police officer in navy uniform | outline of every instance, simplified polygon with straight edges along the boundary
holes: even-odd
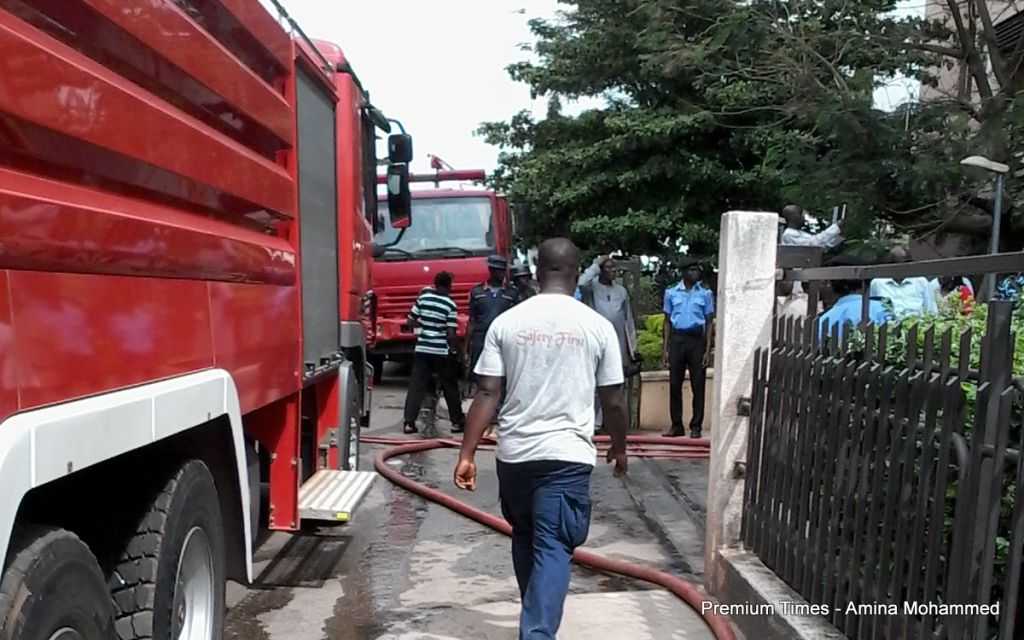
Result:
[[[698,260],[686,257],[680,264],[683,274],[680,282],[666,289],[664,296],[663,359],[670,372],[670,406],[671,430],[664,435],[672,437],[685,436],[682,418],[682,388],[686,371],[690,374],[693,400],[690,435],[695,438],[701,437],[704,413],[706,374],[712,341],[711,330],[715,307],[712,293],[700,283],[702,272]]]
[[[512,266],[510,270],[511,284],[515,287],[517,303],[524,301],[535,295],[539,292],[528,265],[524,263],[519,263]]]
[[[484,346],[484,339],[491,324],[496,317],[517,303],[517,292],[512,285],[506,284],[507,260],[499,255],[493,255],[487,258],[489,273],[488,281],[478,284],[471,290],[469,300],[469,316],[466,334],[469,338],[466,344],[470,377]]]

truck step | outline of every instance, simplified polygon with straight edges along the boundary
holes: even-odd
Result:
[[[303,520],[339,522],[348,522],[360,502],[369,491],[378,474],[372,471],[347,471],[331,469],[321,469],[302,485],[299,492],[299,516]]]

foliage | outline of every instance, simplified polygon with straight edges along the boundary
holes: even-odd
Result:
[[[991,194],[977,195],[977,183],[966,182],[958,160],[971,153],[981,153],[1017,166],[1020,161],[1010,153],[1024,127],[1022,45],[1009,52],[986,45],[995,38],[991,22],[976,11],[950,22],[903,17],[893,12],[897,0],[731,1],[723,0],[561,0],[567,7],[557,21],[532,21],[538,62],[511,65],[509,74],[549,100],[549,113],[538,121],[524,111],[505,122],[483,123],[479,132],[502,151],[494,183],[531,209],[533,239],[552,234],[572,234],[582,246],[618,248],[636,253],[670,253],[687,244],[695,255],[711,256],[716,249],[719,213],[736,208],[776,210],[790,200],[818,212],[842,201],[850,204],[849,236],[865,238],[881,235],[939,236],[952,232],[968,235],[980,247],[989,230]],[[932,100],[887,113],[872,105],[873,90],[900,73],[937,87],[936,71],[963,63],[970,81],[952,92],[932,91]],[[608,105],[573,116],[563,114],[562,102],[581,97],[603,97]],[[1009,247],[1024,239],[1024,219],[1012,209],[1005,226]],[[1009,181],[1011,207],[1017,197],[1017,181]]]
[[[637,332],[637,348],[643,363],[643,370],[647,371],[662,370],[663,340],[663,314],[652,314],[641,317],[641,322]]]
[[[522,63],[509,68],[513,78],[529,83],[534,94],[552,97],[548,116],[539,122],[522,112],[505,123],[485,123],[479,131],[502,151],[495,183],[530,208],[533,239],[554,234],[571,234],[581,246],[616,248],[636,254],[672,253],[683,243],[695,254],[709,256],[717,250],[718,216],[728,208],[756,208],[777,202],[781,181],[767,151],[771,138],[765,132],[721,123],[713,110],[706,108],[704,92],[692,79],[669,73],[652,58],[656,53],[646,34],[653,20],[647,2],[639,0],[582,0],[558,22],[533,21],[531,25],[538,39],[539,64]],[[572,117],[561,114],[561,99],[603,95],[609,106]],[[703,16],[686,28],[693,32],[709,28],[728,7],[690,3]]]
[[[969,332],[971,337],[970,348],[967,354],[967,367],[977,371],[981,363],[982,338],[985,333],[988,321],[988,304],[973,304],[966,310],[956,293],[950,293],[938,315],[910,318],[897,325],[890,325],[885,362],[894,366],[903,364],[912,330],[916,335],[916,353],[924,353],[928,331],[934,332],[936,346],[947,331],[952,337],[952,353],[954,366],[960,366],[960,360],[964,355],[957,346],[962,335]],[[1012,327],[1014,339],[1012,370],[1016,376],[1024,375],[1024,303],[1018,302],[1014,312]],[[965,389],[968,393],[968,400],[973,402],[976,384],[965,381]],[[851,349],[861,349],[863,345],[863,336],[859,334],[857,339],[851,342]]]
[[[639,289],[636,293],[637,311],[637,315],[641,317],[651,314],[656,314],[660,317],[662,307],[664,286],[661,282],[661,278],[656,274],[642,274],[639,283]]]
[[[916,336],[915,353],[924,354],[929,335],[934,337],[934,345],[938,348],[945,335],[949,335],[951,346],[951,367],[956,370],[964,357],[969,370],[978,371],[982,363],[982,338],[985,334],[988,321],[988,304],[973,304],[966,310],[955,292],[944,301],[939,314],[909,319],[898,325],[889,325],[886,352],[882,359],[885,364],[898,368],[905,366],[911,336]],[[1008,564],[1013,523],[1012,517],[1016,495],[1016,466],[1008,463],[1002,478],[999,517],[997,525],[995,544],[993,602],[1002,598],[1009,571]],[[1012,376],[1024,376],[1024,301],[1018,301],[1011,324],[1013,339]],[[957,430],[970,442],[976,417],[978,382],[972,379],[962,381],[965,402],[963,423]],[[1011,414],[1008,439],[1010,449],[1020,444],[1024,409],[1021,395],[1018,394]],[[952,533],[957,494],[956,480],[952,478],[947,486],[944,516],[943,536],[948,540]],[[864,346],[864,334],[857,331],[847,345],[848,353],[860,358]],[[971,335],[966,354],[960,350],[960,338],[966,334]],[[919,456],[923,446],[919,438],[917,448]],[[947,558],[942,558],[942,565],[946,566]]]

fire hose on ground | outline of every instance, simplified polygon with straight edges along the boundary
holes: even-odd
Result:
[[[443,492],[411,479],[386,463],[390,458],[441,448],[457,448],[462,445],[460,440],[440,438],[417,440],[371,436],[362,436],[361,442],[389,446],[375,457],[375,469],[391,482],[426,499],[441,505],[507,536],[511,535],[511,527],[504,519],[474,507]],[[710,600],[692,584],[672,575],[641,564],[607,558],[582,549],[577,549],[572,556],[576,563],[599,571],[633,578],[663,587],[699,613],[715,637],[720,640],[735,640],[736,636],[726,619],[713,611],[703,611],[702,605]],[[687,459],[706,459],[709,455],[709,441],[705,438],[665,438],[658,436],[628,436],[627,441],[630,456]],[[595,441],[599,448],[599,458],[603,457],[610,443],[608,436],[596,436]],[[479,449],[494,450],[494,440],[486,437]]]

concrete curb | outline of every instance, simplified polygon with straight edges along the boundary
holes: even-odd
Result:
[[[740,607],[726,612],[735,626],[747,637],[768,640],[820,640],[825,639],[846,640],[846,636],[842,634],[822,617],[806,612],[810,604],[780,579],[753,554],[744,550],[724,549],[719,552],[720,564],[714,582],[720,586],[715,598],[723,605]]]

